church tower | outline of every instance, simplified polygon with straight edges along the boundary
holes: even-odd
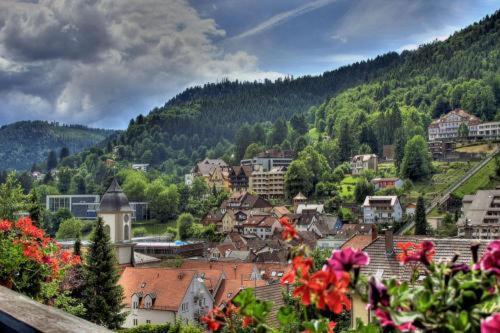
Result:
[[[116,256],[120,265],[134,265],[134,248],[135,244],[131,242],[132,226],[132,218],[133,210],[130,205],[128,199],[115,178],[102,198],[100,204],[97,214],[97,218],[102,218],[105,228],[109,232],[111,243],[115,246]]]

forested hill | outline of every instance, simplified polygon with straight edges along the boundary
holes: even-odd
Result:
[[[29,169],[33,163],[44,161],[47,157],[49,150],[59,150],[63,147],[67,147],[71,153],[77,152],[94,145],[102,141],[115,132],[113,130],[95,129],[79,125],[61,125],[57,123],[51,123],[44,121],[21,121],[0,127],[0,170],[10,169],[23,170]]]
[[[444,83],[453,80],[478,79],[493,80],[498,72],[499,54],[499,12],[460,31],[445,41],[428,44],[415,51],[406,51],[401,54],[390,53],[369,61],[346,66],[322,75],[261,82],[222,82],[188,89],[169,101],[162,107],[154,109],[147,117],[140,116],[131,121],[128,129],[115,144],[120,146],[118,158],[131,161],[151,163],[156,166],[163,164],[162,169],[171,171],[175,167],[185,167],[207,155],[221,155],[228,152],[229,142],[237,142],[236,132],[244,123],[273,122],[280,118],[288,120],[295,114],[306,113],[310,108],[334,97],[350,88],[356,89],[374,84],[375,101],[370,98],[356,100],[357,107],[368,113],[393,109],[394,103],[410,103],[409,98],[416,108],[422,106],[422,117],[438,115],[451,107],[448,93],[442,93],[443,101],[419,100],[430,96],[412,91],[412,84],[422,89],[432,89],[434,79]],[[310,122],[314,119],[321,132],[328,121],[331,128],[336,119],[325,103],[321,108],[308,112]],[[283,142],[269,141],[272,128],[264,123],[258,132],[266,131],[267,144],[294,146],[296,138],[287,138]],[[482,107],[485,119],[491,119],[496,112],[495,106],[487,105]],[[423,106],[438,103],[431,115]],[[393,135],[388,135],[382,142],[393,142]],[[471,82],[476,86],[485,82]],[[440,89],[447,90],[446,86],[440,85]],[[456,90],[457,96],[464,93]],[[477,103],[482,103],[478,94]],[[247,133],[249,137],[256,133]],[[227,154],[226,159],[232,155]]]

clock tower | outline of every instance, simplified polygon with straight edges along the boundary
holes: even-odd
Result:
[[[111,242],[115,247],[117,260],[120,265],[134,265],[134,249],[135,243],[131,242],[132,226],[132,218],[133,210],[130,205],[128,199],[115,178],[102,198],[97,213],[97,217],[103,220],[105,228],[109,234]]]

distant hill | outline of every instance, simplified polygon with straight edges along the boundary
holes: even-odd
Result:
[[[64,125],[43,121],[21,121],[0,127],[0,170],[10,169],[23,170],[29,169],[33,163],[45,160],[50,150],[55,150],[58,152],[63,147],[68,147],[71,153],[79,152],[85,148],[95,145],[102,141],[115,132],[114,130],[94,129],[79,125]]]
[[[206,155],[222,155],[235,140],[236,131],[246,123],[273,122],[280,118],[288,120],[295,114],[307,114],[309,122],[314,122],[321,132],[326,123],[335,121],[332,105],[311,109],[347,90],[361,88],[375,83],[376,104],[366,103],[362,100],[351,100],[355,106],[369,112],[383,112],[405,99],[429,117],[435,116],[460,103],[449,101],[437,101],[436,96],[446,98],[449,94],[445,82],[487,78],[494,81],[498,74],[499,51],[499,12],[456,33],[446,41],[438,41],[425,45],[414,51],[394,52],[327,72],[321,75],[260,82],[235,82],[225,81],[187,89],[160,107],[154,109],[146,116],[140,116],[132,120],[128,128],[114,144],[121,146],[119,159],[146,162],[170,172],[179,167],[178,173]],[[438,80],[443,91],[429,96],[426,90],[434,86],[433,80]],[[483,117],[489,119],[495,118],[496,106],[494,101]],[[393,135],[386,134],[387,139],[379,140],[379,144],[392,141]],[[341,113],[348,115],[350,109],[346,107]],[[412,85],[419,86],[419,91],[412,90]],[[418,96],[424,96],[428,100],[421,100]],[[333,116],[326,120],[328,114]],[[269,127],[264,127],[269,133]]]

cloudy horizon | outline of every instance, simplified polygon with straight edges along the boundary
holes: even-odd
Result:
[[[457,1],[339,0],[236,1],[226,0],[204,1],[167,0],[0,0],[0,125],[22,120],[45,120],[107,128],[122,129],[128,125],[129,119],[163,104],[189,86],[219,81],[225,78],[251,81],[286,76],[316,75],[357,61],[369,59],[386,52],[413,49],[426,42],[445,39],[454,32],[494,12],[496,3],[491,0],[475,1],[461,0]]]

